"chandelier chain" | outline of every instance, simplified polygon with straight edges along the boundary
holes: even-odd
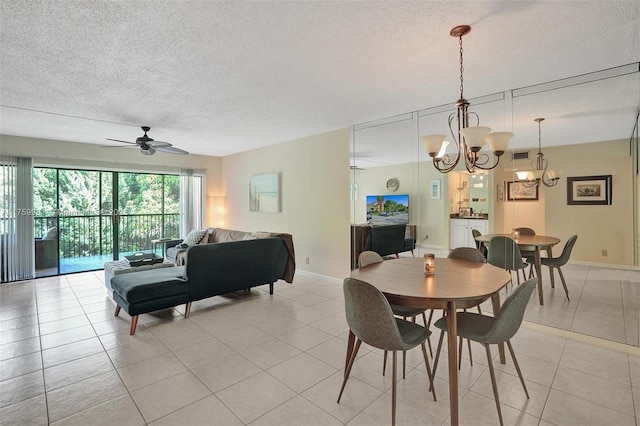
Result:
[[[463,74],[464,69],[463,62],[463,51],[462,38],[462,34],[459,38],[460,52],[460,60],[459,58],[460,66],[460,99],[464,99],[463,92],[463,81],[464,83]]]
[[[541,152],[541,124],[540,124],[542,120],[541,120],[539,121],[538,122],[538,128],[539,150],[537,151]]]

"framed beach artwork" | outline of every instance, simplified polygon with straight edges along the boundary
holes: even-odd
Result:
[[[250,211],[261,212],[280,212],[280,181],[278,173],[271,173],[269,174],[253,175],[250,179],[250,187],[249,191],[250,201]]]

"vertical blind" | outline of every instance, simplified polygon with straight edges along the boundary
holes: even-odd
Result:
[[[32,169],[33,162],[31,158],[22,157],[0,156],[0,281],[4,282],[28,279],[34,278],[34,225]]]
[[[180,179],[180,234],[181,238],[185,238],[192,229],[202,229],[203,224],[204,206],[203,200],[204,198],[204,177],[200,171],[188,170],[181,170]]]

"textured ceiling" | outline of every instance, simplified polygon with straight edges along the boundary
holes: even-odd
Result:
[[[465,97],[472,98],[638,62],[640,58],[640,1],[449,1],[439,2],[295,1],[231,2],[203,1],[85,1],[69,0],[31,1],[3,0],[0,4],[1,43],[0,62],[0,134],[100,144],[106,144],[105,138],[132,140],[141,135],[139,125],[151,126],[150,136],[196,154],[223,156],[390,116],[455,102],[458,96],[458,43],[448,32],[456,24],[471,24],[472,32],[464,38]],[[640,96],[638,72],[615,83],[581,85],[579,90],[513,98],[513,124],[505,122],[503,101],[497,112],[486,110],[487,117],[497,116],[497,127],[527,128],[527,136],[514,140],[515,148],[537,146],[536,116],[547,116],[551,134],[556,117],[565,129],[544,144],[630,136]],[[603,122],[600,131],[590,126]]]

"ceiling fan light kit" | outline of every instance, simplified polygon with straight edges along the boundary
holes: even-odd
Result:
[[[510,132],[496,132],[492,133],[489,127],[479,126],[479,118],[477,114],[467,110],[470,104],[464,97],[463,92],[463,58],[462,37],[471,31],[471,27],[467,25],[459,25],[450,30],[450,35],[459,39],[460,51],[460,97],[456,104],[456,111],[449,116],[448,121],[449,128],[456,148],[455,156],[451,156],[445,152],[449,142],[444,140],[445,135],[432,135],[420,137],[429,156],[433,158],[433,166],[442,173],[447,173],[455,169],[460,160],[464,159],[465,167],[469,173],[473,173],[476,169],[489,170],[494,168],[498,165],[500,158],[506,150],[509,142],[514,135]],[[480,151],[487,141],[495,157],[491,164],[489,154]],[[469,126],[469,117],[474,115],[476,122],[476,126]],[[457,133],[453,127],[454,120],[457,124]]]
[[[107,140],[122,143],[128,144],[128,146],[103,146],[100,148],[108,148],[121,147],[125,148],[138,147],[141,153],[148,156],[154,155],[158,151],[171,154],[184,155],[188,155],[189,152],[172,146],[172,144],[164,141],[156,141],[147,135],[147,133],[150,129],[149,125],[140,127],[144,132],[143,136],[137,138],[135,142],[107,138]]]

